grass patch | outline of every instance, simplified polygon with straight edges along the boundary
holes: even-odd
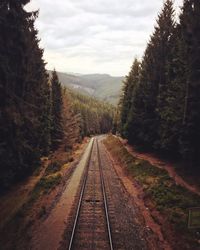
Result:
[[[41,168],[38,168],[33,175],[35,179],[37,175],[38,177],[37,182],[35,182],[34,186],[33,184],[32,191],[30,191],[30,195],[25,195],[22,191],[21,193],[14,196],[10,200],[9,204],[7,201],[5,208],[11,207],[12,208],[11,212],[11,216],[2,216],[2,219],[0,225],[0,229],[5,224],[4,219],[5,221],[4,217],[7,217],[6,222],[11,220],[11,219],[15,220],[16,218],[24,216],[26,212],[38,198],[45,194],[49,192],[54,188],[61,182],[62,178],[61,171],[63,167],[63,163],[61,161],[55,160],[51,162],[50,162],[45,170],[45,171],[42,177],[40,179],[39,175],[41,171]]]
[[[60,153],[57,160],[56,158],[51,160],[51,161],[48,165],[45,171],[45,176],[46,176],[62,171],[64,168],[63,167],[70,163],[74,161],[74,158],[71,152],[63,152],[65,153]]]
[[[61,174],[57,173],[58,174],[54,174],[42,177],[35,187],[33,191],[32,192],[31,197],[31,201],[34,201],[42,195],[47,193],[54,188],[60,183],[62,178]]]
[[[158,210],[167,217],[168,221],[172,223],[175,229],[178,234],[183,236],[185,241],[193,248],[190,249],[196,249],[200,246],[198,242],[200,239],[199,230],[192,230],[188,229],[188,209],[192,207],[196,207],[200,206],[200,197],[197,195],[192,193],[184,188],[180,186],[175,184],[173,179],[169,176],[167,171],[163,169],[160,169],[152,165],[147,161],[138,159],[131,155],[124,146],[118,138],[110,135],[104,140],[104,144],[111,153],[122,165],[128,172],[132,176],[138,181],[143,188],[146,193],[149,194],[157,209]]]

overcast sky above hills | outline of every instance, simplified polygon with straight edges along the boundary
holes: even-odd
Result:
[[[135,56],[141,57],[143,53],[156,21],[157,15],[163,4],[163,0],[83,0],[32,0],[27,9],[32,10],[40,9],[40,14],[35,26],[39,29],[39,36],[41,39],[41,47],[45,48],[44,58],[48,64],[46,68],[51,69],[55,67],[58,71],[69,72],[75,72],[87,74],[90,73],[107,73],[113,75],[124,75],[128,73],[133,60]],[[180,11],[178,7],[182,5],[182,0],[175,0],[176,11]]]

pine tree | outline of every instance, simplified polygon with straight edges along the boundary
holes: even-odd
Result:
[[[39,119],[40,125],[38,129],[39,146],[41,154],[46,156],[49,154],[51,147],[51,126],[52,122],[51,109],[51,93],[50,86],[48,82],[44,81],[44,83],[41,87],[41,91],[40,93],[41,95],[40,106],[41,104],[40,109]]]
[[[29,33],[27,37],[28,42],[28,56],[29,60],[26,69],[26,73],[28,77],[28,83],[24,92],[24,98],[26,102],[32,105],[32,108],[28,106],[29,112],[28,110],[30,116],[30,109],[32,112],[33,125],[32,130],[35,134],[35,139],[34,139],[37,143],[37,149],[40,155],[48,155],[50,149],[51,143],[51,139],[50,135],[51,131],[51,109],[50,90],[50,86],[48,80],[48,75],[45,68],[45,63],[43,59],[43,50],[39,46],[38,32],[34,26],[34,21],[38,14],[36,11],[33,19],[29,20]],[[32,137],[29,141],[33,141]]]
[[[162,112],[165,105],[166,94],[167,86],[167,79],[166,75],[168,62],[170,54],[169,51],[172,45],[171,38],[174,32],[173,9],[172,1],[167,0],[161,13],[158,18],[157,25],[153,34],[147,46],[143,59],[141,66],[141,70],[139,84],[133,98],[133,105],[136,105],[137,107],[132,106],[132,113],[138,114],[136,119],[138,128],[136,131],[137,135],[135,139],[141,144],[148,148],[160,148],[162,144],[160,127],[161,119]],[[131,124],[131,120],[134,119],[130,113],[129,123]],[[129,124],[129,131],[131,130],[131,126]]]
[[[184,109],[184,101],[186,82],[186,74],[187,76],[186,67],[186,55],[184,45],[182,39],[181,32],[181,28],[179,24],[178,24],[172,37],[171,38],[172,42],[172,46],[169,52],[170,56],[168,60],[166,75],[167,84],[167,88],[165,92],[165,97],[164,102],[165,104],[160,113],[160,134],[161,146],[162,150],[168,152],[171,156],[180,157],[180,145],[179,141],[180,133],[182,126],[183,117]]]
[[[61,143],[63,138],[63,132],[62,113],[63,106],[62,93],[62,89],[61,84],[59,81],[56,71],[54,70],[52,73],[51,83],[52,93],[52,128],[51,135],[52,145],[52,149],[56,150]]]
[[[175,46],[177,49],[176,43],[178,38],[178,34],[178,29],[175,29],[174,13],[173,4],[171,0],[167,0],[164,5],[163,11],[159,17],[158,22],[158,35],[159,45],[157,49],[158,51],[160,65],[159,72],[158,93],[156,110],[158,122],[158,139],[155,145],[155,147],[163,150],[167,150],[175,143],[177,147],[177,144],[174,140],[174,137],[171,141],[171,146],[169,140],[171,136],[168,130],[168,125],[171,126],[173,125],[168,123],[171,112],[170,108],[168,105],[168,99],[170,99],[172,93],[169,92],[170,84],[174,81],[175,72],[173,72],[174,60],[176,53]],[[177,31],[177,36],[175,33]]]
[[[17,1],[11,0],[1,1],[0,8],[1,15],[0,20],[0,57],[2,60],[0,66],[0,85],[2,96],[0,106],[1,110],[0,119],[0,136],[1,140],[0,145],[1,177],[0,185],[5,187],[10,185],[14,181],[23,177],[30,173],[39,165],[41,153],[43,147],[40,143],[41,137],[40,130],[42,122],[41,115],[44,111],[43,98],[44,91],[47,91],[47,80],[44,61],[42,59],[43,52],[39,47],[39,41],[37,38],[37,32],[34,27],[34,23],[38,13],[25,11],[24,6],[30,1],[22,0]]]
[[[29,33],[29,22],[31,18],[34,18],[34,13],[27,13],[23,8],[28,1],[3,1],[1,4],[0,32],[2,32],[1,37],[0,52],[2,60],[0,67],[0,84],[2,92],[1,121],[0,127],[1,141],[0,145],[1,176],[1,180],[0,182],[2,186],[7,186],[15,179],[31,170],[34,163],[38,158],[35,153],[31,149],[25,134],[27,130],[24,123],[28,123],[29,119],[27,115],[27,104],[23,98],[27,83],[29,79],[26,74],[26,66],[28,63],[28,43],[26,39]],[[30,165],[29,160],[32,161]]]
[[[197,166],[200,159],[200,149],[199,145],[200,135],[200,112],[199,114],[200,106],[200,56],[199,58],[200,52],[200,2],[197,0],[185,0],[184,2],[183,11],[180,18],[181,20],[181,28],[183,41],[186,51],[186,70],[187,74],[185,92],[185,96],[184,107],[182,133],[180,139],[181,148],[181,152],[184,158],[185,159],[190,162],[193,166]]]
[[[128,76],[126,76],[126,78],[124,82],[124,87],[123,85],[122,94],[123,92],[120,102],[121,110],[120,114],[121,120],[121,128],[120,130],[122,135],[125,137],[127,136],[126,133],[126,126],[128,118],[129,113],[130,111],[132,98],[132,94],[134,90],[135,84],[136,86],[135,79],[135,74],[138,69],[139,62],[136,58],[131,68],[131,70]]]
[[[157,65],[159,64],[156,54],[157,47],[155,42],[156,38],[154,34],[147,46],[141,65],[141,70],[139,84],[136,93],[134,97],[133,102],[138,104],[135,110],[138,117],[138,109],[140,114],[137,120],[139,126],[138,131],[137,140],[147,148],[151,148],[158,139],[158,133],[157,135],[158,127],[158,121],[156,111],[158,91],[158,69]]]
[[[64,135],[63,142],[64,150],[66,151],[72,148],[74,144],[80,142],[81,140],[81,118],[80,114],[74,114],[71,101],[70,94],[67,89],[64,89],[63,92],[63,110],[62,114],[63,126]]]
[[[140,77],[140,70],[141,70],[140,66],[140,62],[136,59],[135,58],[129,77],[130,75],[129,81],[132,86],[131,88],[131,92],[129,97],[129,108],[127,116],[126,122],[124,125],[124,134],[126,138],[128,138],[129,141],[133,141],[134,135],[136,131],[134,129],[134,124],[136,121],[137,120],[135,106],[135,94],[136,94],[139,83]]]
[[[119,103],[118,105],[114,112],[113,122],[112,133],[115,134],[119,133],[120,121],[120,108]]]

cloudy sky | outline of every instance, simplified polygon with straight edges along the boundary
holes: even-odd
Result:
[[[33,10],[40,9],[39,17],[36,22],[36,26],[39,31],[39,36],[41,40],[41,47],[45,49],[44,57],[47,63],[47,68],[51,69],[55,67],[57,71],[81,73],[85,74],[92,73],[107,73],[116,76],[127,74],[129,70],[133,60],[136,56],[140,58],[145,50],[146,44],[152,32],[157,16],[163,5],[163,0],[58,0],[54,1],[50,0],[32,0],[30,4],[27,6],[28,10]],[[182,0],[175,0],[175,5],[177,12],[182,3]]]

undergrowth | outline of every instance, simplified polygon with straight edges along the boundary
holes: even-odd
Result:
[[[47,176],[51,174],[53,174],[61,170],[61,169],[63,165],[63,164],[58,161],[53,161],[49,163],[45,171],[45,176]]]
[[[152,165],[147,161],[136,158],[130,154],[118,138],[114,136],[110,135],[104,141],[105,145],[110,152],[121,164],[125,169],[143,188],[145,192],[151,199],[155,205],[156,209],[160,211],[174,227],[175,231],[180,235],[181,234],[187,242],[191,249],[198,249],[199,245],[198,241],[200,240],[198,230],[194,229],[188,229],[188,209],[191,208],[200,206],[200,197],[197,195],[192,193],[186,189],[180,186],[175,184],[174,180],[169,176],[167,171]]]
[[[43,163],[44,164],[37,168],[33,174],[33,177],[37,179],[31,190],[28,193],[28,195],[24,195],[24,192],[18,193],[20,194],[12,198],[8,203],[13,208],[10,214],[5,218],[5,222],[1,220],[0,227],[0,242],[4,242],[5,246],[8,242],[9,247],[4,249],[15,249],[16,242],[20,245],[19,249],[29,249],[25,247],[20,248],[21,244],[28,243],[30,239],[29,232],[29,228],[34,224],[35,220],[40,218],[47,214],[47,207],[43,205],[41,207],[39,199],[43,197],[43,195],[49,194],[56,186],[62,182],[63,174],[65,170],[69,167],[69,163],[73,161],[74,159],[71,153],[64,152],[59,154],[56,159],[50,158],[51,160],[48,164],[48,158],[42,158]],[[37,210],[33,208],[35,203]],[[12,235],[9,240],[6,239],[11,235]]]
[[[67,167],[69,162],[73,161],[73,157],[69,154],[65,157],[65,161],[63,160],[59,160],[55,159],[50,161],[50,162],[46,168],[42,176],[38,181],[30,193],[28,197],[24,200],[23,201],[23,205],[16,209],[16,210],[14,214],[8,221],[12,220],[15,221],[19,216],[19,218],[24,216],[26,212],[27,211],[32,207],[33,203],[37,201],[38,199],[39,198],[46,194],[50,193],[57,185],[61,183],[62,179],[62,173],[63,169]],[[39,168],[35,171],[34,176],[38,176],[41,172],[41,168]],[[16,197],[16,199],[18,202],[21,197]],[[41,214],[44,212],[42,210]],[[13,203],[15,202],[14,200]]]
[[[35,201],[38,197],[44,194],[46,194],[58,185],[61,181],[62,177],[60,173],[55,173],[57,174],[52,174],[47,176],[43,176],[37,184],[33,190],[31,196],[31,201]]]

